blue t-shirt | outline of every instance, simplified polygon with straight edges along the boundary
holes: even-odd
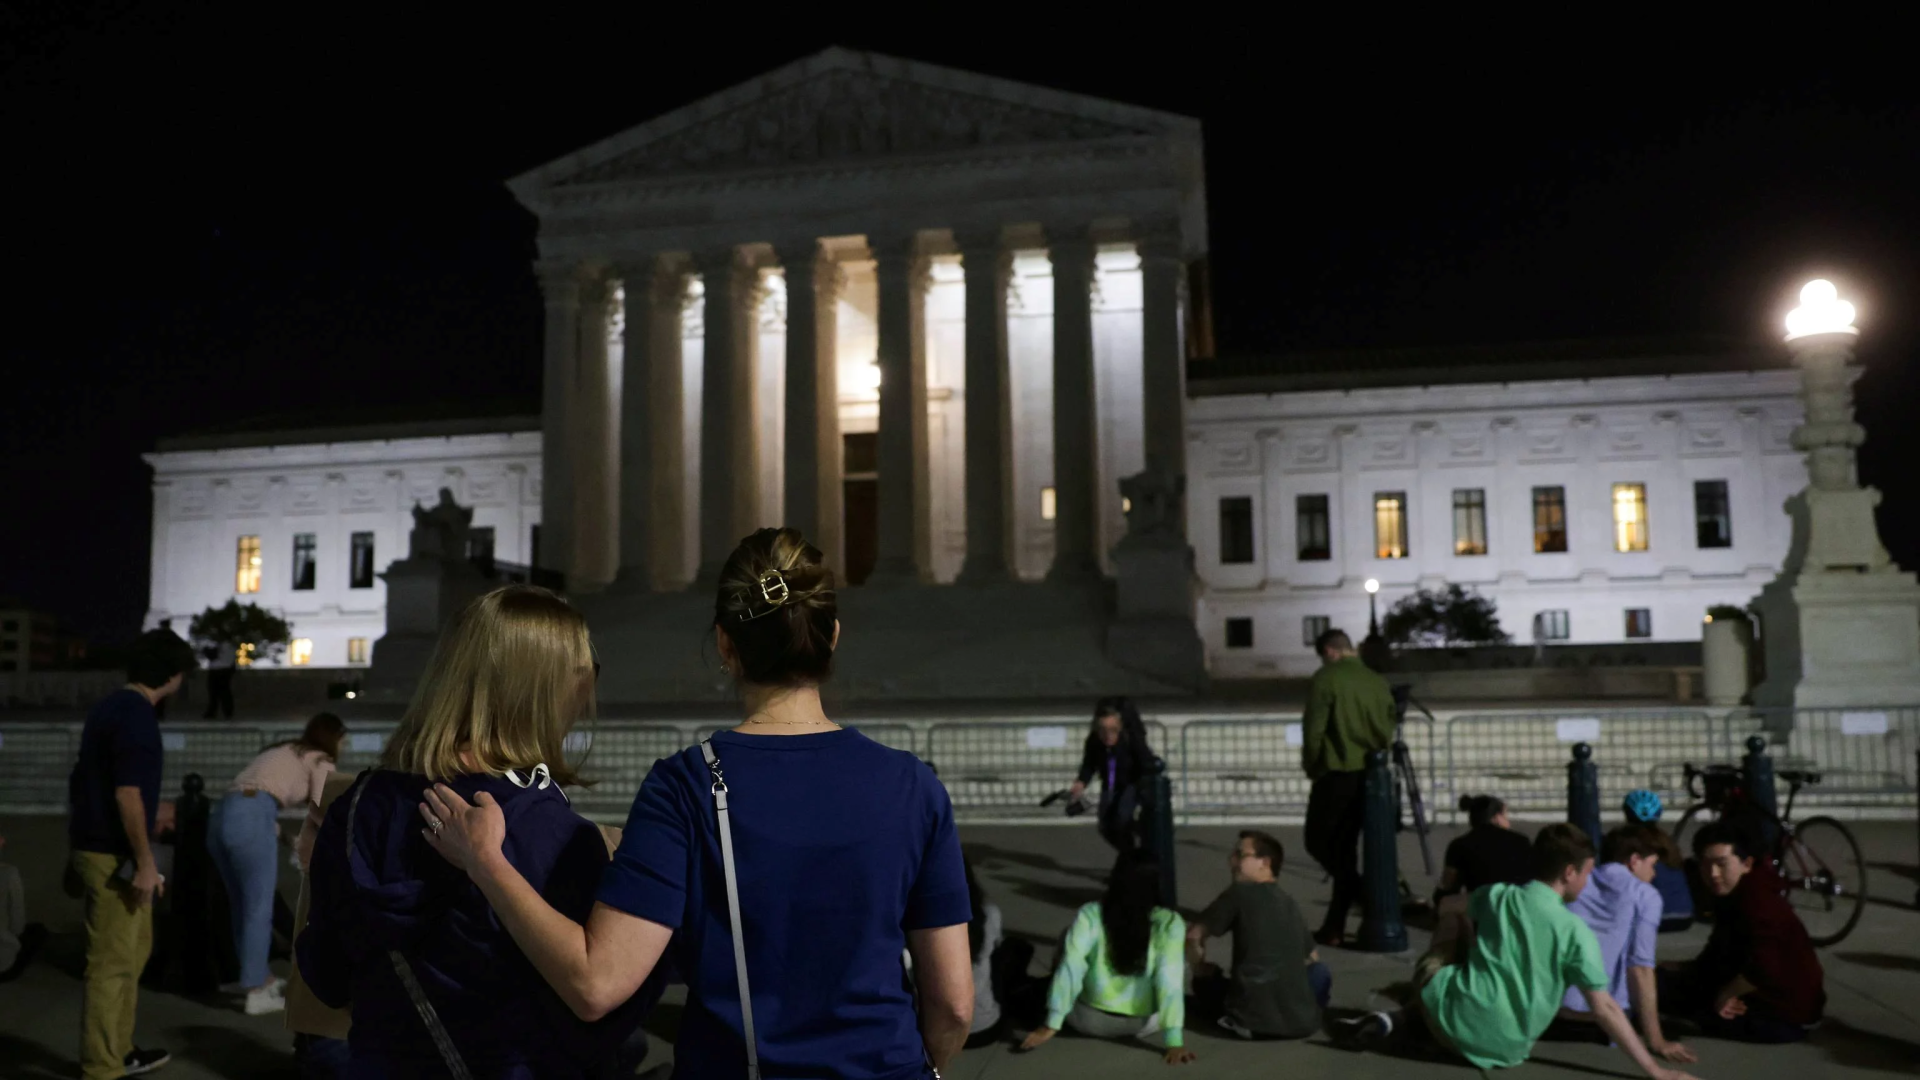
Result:
[[[121,787],[138,787],[142,793],[147,833],[152,838],[160,793],[163,754],[155,709],[142,693],[125,687],[104,698],[91,709],[83,727],[79,755],[69,779],[70,845],[74,850],[130,856],[132,852],[121,821],[114,789]]]
[[[1692,897],[1685,870],[1668,866],[1664,860],[1656,864],[1655,875],[1652,884],[1663,903],[1664,919],[1691,918],[1694,914]]]
[[[902,1080],[925,1075],[922,1040],[901,960],[907,931],[966,924],[972,913],[950,801],[943,786],[922,761],[847,729],[807,735],[765,736],[720,732],[711,739],[729,789],[729,811],[761,1068],[767,1076],[835,1076],[854,1080]],[[698,746],[657,762],[635,798],[622,843],[602,879],[598,899],[612,907],[676,930],[670,953],[691,992],[675,1045],[677,1076],[743,1076],[745,1056],[733,949],[710,775]]]

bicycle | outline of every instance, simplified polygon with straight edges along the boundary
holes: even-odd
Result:
[[[1715,820],[1731,811],[1758,817],[1763,827],[1762,844],[1785,886],[1785,895],[1807,928],[1812,944],[1823,948],[1837,943],[1851,933],[1863,915],[1867,893],[1866,867],[1858,841],[1846,826],[1832,817],[1814,816],[1797,823],[1792,820],[1793,804],[1800,789],[1820,784],[1821,774],[1811,770],[1780,770],[1775,777],[1789,786],[1784,810],[1776,815],[1758,802],[1747,789],[1745,776],[1740,766],[1719,764],[1698,768],[1688,763],[1684,768],[1686,790],[1695,801],[1682,816],[1674,831],[1674,843],[1684,851],[1684,837],[1697,818]]]

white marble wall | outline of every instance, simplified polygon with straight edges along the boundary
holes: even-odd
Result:
[[[414,504],[434,505],[443,486],[474,512],[473,525],[495,529],[495,558],[512,563],[530,562],[531,530],[540,520],[540,431],[532,431],[205,450],[163,451],[145,455],[155,472],[149,627],[168,617],[182,634],[193,615],[236,598],[279,613],[292,623],[294,636],[313,640],[312,666],[348,667],[348,639],[365,637],[370,645],[385,633],[385,584],[376,577],[371,588],[350,588],[350,534],[373,532],[376,572],[406,555]],[[235,593],[236,548],[241,535],[259,536],[262,561],[259,592]],[[292,589],[293,536],[300,533],[316,534],[316,586],[309,591]]]
[[[1746,604],[1780,567],[1791,535],[1782,502],[1805,483],[1804,464],[1787,440],[1801,416],[1797,377],[1790,371],[1731,373],[1195,398],[1190,404],[1189,527],[1204,588],[1199,624],[1215,674],[1226,677],[1308,673],[1316,664],[1303,636],[1303,619],[1319,614],[1358,637],[1368,629],[1365,578],[1381,580],[1380,611],[1411,590],[1458,581],[1496,600],[1504,628],[1519,642],[1530,642],[1535,612],[1568,611],[1572,643],[1626,641],[1625,610],[1648,608],[1655,640],[1696,640],[1709,604]],[[1727,480],[1734,529],[1731,548],[1703,550],[1696,545],[1693,480]],[[1611,486],[1618,481],[1646,484],[1650,541],[1645,552],[1614,549]],[[1327,494],[1332,522],[1332,559],[1311,562],[1296,558],[1296,496]],[[1253,499],[1255,561],[1237,566],[1221,563],[1219,501],[1233,495]],[[1376,559],[1372,502],[1383,491],[1407,492],[1409,553],[1402,559]],[[1542,555],[1532,551],[1534,486],[1565,488],[1568,552]],[[1452,491],[1485,490],[1488,554],[1454,555]],[[1252,618],[1253,648],[1225,648],[1225,621]]]

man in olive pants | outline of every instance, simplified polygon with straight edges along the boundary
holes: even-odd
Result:
[[[1368,752],[1390,748],[1394,735],[1395,707],[1388,683],[1359,659],[1349,636],[1341,630],[1327,630],[1315,643],[1324,663],[1312,679],[1303,724],[1303,767],[1312,782],[1305,828],[1307,852],[1332,876],[1332,892],[1324,922],[1314,938],[1324,946],[1344,945],[1348,912],[1361,893],[1358,847],[1363,822],[1365,765]]]
[[[152,903],[164,890],[150,841],[163,821],[160,791],[163,752],[154,705],[178,690],[184,674],[196,665],[190,647],[170,631],[155,630],[144,635],[135,643],[126,686],[98,702],[90,711],[82,732],[79,756],[69,780],[71,873],[83,890],[86,906],[87,953],[84,976],[80,1059],[82,1080],[105,1080],[153,1071],[170,1060],[165,1050],[140,1050],[133,1043],[139,979],[152,948]]]

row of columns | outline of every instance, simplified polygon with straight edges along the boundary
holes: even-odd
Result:
[[[842,281],[837,262],[817,239],[773,246],[786,277],[785,522],[759,521],[763,475],[756,438],[755,343],[760,268],[739,245],[602,265],[546,267],[540,277],[546,300],[542,563],[585,585],[608,579],[637,590],[674,586],[685,562],[682,521],[698,513],[698,582],[711,583],[739,537],[768,524],[794,525],[829,554],[842,544],[842,462],[835,307]],[[927,261],[915,232],[868,235],[876,272],[879,388],[877,585],[930,581],[931,550],[925,309]],[[965,287],[965,498],[967,547],[960,583],[992,583],[1013,577],[1012,439],[1007,310],[1012,253],[998,229],[956,231]],[[1098,434],[1092,311],[1096,241],[1082,229],[1052,236],[1055,529],[1054,580],[1079,581],[1098,577]],[[1177,236],[1169,229],[1136,239],[1141,264],[1145,455],[1147,470],[1184,474],[1183,266]],[[698,494],[685,491],[681,314],[689,273],[700,275],[704,288]],[[624,286],[624,364],[615,404],[607,328],[613,278]]]

